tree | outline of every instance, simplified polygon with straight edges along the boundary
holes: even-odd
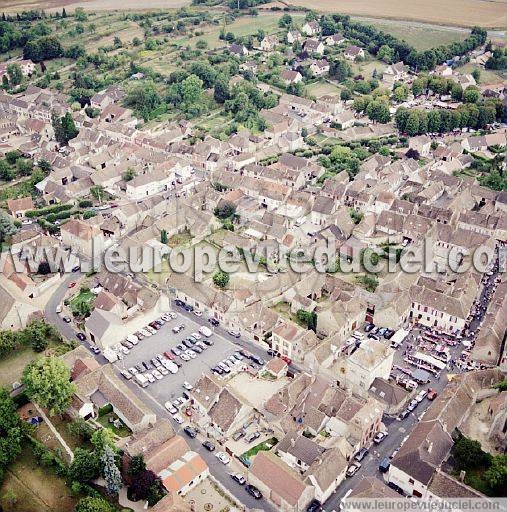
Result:
[[[481,72],[479,68],[475,68],[472,72],[472,75],[476,82],[477,83],[479,83],[481,75]]]
[[[12,219],[4,210],[0,210],[0,247],[5,240],[12,235],[17,231]]]
[[[111,447],[106,445],[101,457],[102,474],[106,482],[106,490],[108,494],[112,496],[117,495],[122,486],[122,480],[120,472],[115,462],[115,454],[111,448]]]
[[[463,101],[466,103],[477,103],[480,97],[480,93],[478,89],[472,86],[469,86],[463,93]]]
[[[167,244],[168,242],[168,235],[166,230],[164,228],[162,231],[161,229],[160,239],[162,244]]]
[[[125,101],[125,105],[133,108],[135,112],[141,116],[146,121],[148,121],[153,111],[161,105],[161,99],[152,81],[144,81],[146,82],[135,84],[128,92]]]
[[[229,89],[227,76],[223,74],[219,74],[215,80],[214,87],[214,98],[217,103],[223,103],[230,98],[230,93]]]
[[[350,66],[346,61],[342,59],[338,59],[331,64],[329,72],[329,76],[339,82],[343,82],[352,75],[352,70]]]
[[[16,86],[20,84],[21,84],[23,77],[22,69],[18,63],[7,64],[7,73],[9,80],[9,84],[12,86]]]
[[[139,455],[135,455],[130,459],[128,467],[128,471],[127,471],[130,476],[134,476],[138,474],[146,469],[146,464],[144,460],[144,458],[142,454],[137,454]]]
[[[126,182],[131,181],[136,175],[136,174],[134,170],[135,169],[129,168],[124,172],[122,176],[122,179]]]
[[[406,133],[411,136],[417,135],[419,132],[419,116],[418,111],[414,110],[412,110],[409,114],[407,120],[407,122],[405,128]]]
[[[500,491],[507,483],[507,455],[503,454],[492,457],[491,465],[484,474],[485,479],[488,483],[491,488],[496,491]]]
[[[74,458],[68,469],[68,476],[70,480],[84,483],[88,482],[98,477],[100,473],[100,464],[99,459],[94,452],[78,447],[74,451]]]
[[[285,15],[281,16],[278,22],[278,26],[281,28],[290,28],[293,22],[291,15],[287,14],[283,14]]]
[[[376,121],[381,123],[385,123],[389,122],[390,118],[389,106],[387,102],[382,100],[372,100],[368,105],[366,109],[366,113],[371,120]]]
[[[314,312],[310,312],[300,309],[296,314],[297,319],[299,322],[307,327],[307,329],[312,330],[316,333],[317,323],[317,314]]]
[[[53,111],[52,118],[52,125],[55,135],[57,142],[61,144],[67,144],[69,140],[73,139],[78,135],[79,131],[76,127],[73,119],[70,113],[68,112],[62,117],[58,117]]]
[[[160,480],[154,472],[146,469],[144,469],[137,474],[133,479],[130,490],[134,497],[138,500],[142,499],[143,500],[147,499],[152,491],[160,485]]]
[[[25,59],[30,59],[36,62],[62,57],[63,53],[63,48],[59,40],[54,36],[44,36],[38,38],[29,40],[25,45],[23,49],[23,55]]]
[[[75,386],[70,380],[70,370],[60,358],[56,357],[42,357],[29,364],[24,370],[22,380],[25,385],[25,390],[28,397],[42,407],[49,409],[51,415],[63,413],[69,407],[72,396],[75,391]]]
[[[458,469],[467,471],[484,466],[489,466],[491,462],[491,455],[482,450],[481,445],[478,441],[469,439],[465,436],[461,435],[456,442],[452,450],[452,453],[456,461],[456,465]]]
[[[23,424],[21,418],[17,413],[15,403],[10,397],[6,389],[0,387],[0,482],[3,480],[4,472],[11,462],[15,460],[17,456],[21,453],[21,443],[23,435]]]
[[[226,273],[222,271],[217,271],[213,276],[213,283],[218,287],[223,289],[227,287],[228,284],[230,279],[229,274]]]
[[[402,84],[395,88],[393,92],[393,96],[396,102],[401,102],[405,101],[408,97],[409,92],[407,86],[406,86]]]
[[[99,458],[101,457],[107,447],[114,449],[114,434],[111,429],[107,428],[102,428],[94,432],[91,438],[91,442],[95,449],[95,452]]]
[[[42,171],[46,174],[50,173],[52,169],[52,167],[50,163],[45,159],[44,160],[43,158],[38,161],[37,165],[41,171]]]
[[[393,49],[390,46],[386,45],[382,45],[379,49],[377,53],[377,58],[378,58],[389,64],[390,64],[394,61],[395,53]]]
[[[412,92],[414,96],[418,96],[422,94],[425,88],[425,83],[423,79],[421,78],[417,78],[413,81],[412,86]]]
[[[90,497],[83,498],[79,501],[75,509],[75,512],[113,512],[115,510],[111,504],[104,499],[100,497]]]
[[[236,206],[232,203],[228,201],[222,201],[214,210],[214,215],[221,219],[226,219],[231,217],[235,214],[236,210]]]
[[[105,192],[104,186],[98,185],[97,186],[91,187],[90,190],[91,195],[101,203],[104,198]]]
[[[83,441],[89,441],[94,432],[93,428],[87,421],[82,418],[77,418],[68,424],[67,428],[70,434],[77,437]]]

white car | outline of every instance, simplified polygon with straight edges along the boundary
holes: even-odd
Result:
[[[160,318],[166,322],[170,320],[171,320],[171,316],[168,314],[163,314]]]
[[[190,391],[191,390],[193,389],[193,386],[189,383],[186,381],[184,381],[182,385],[185,389]]]
[[[215,455],[218,459],[221,462],[225,465],[229,463],[230,463],[230,459],[228,455],[224,452],[217,452]]]
[[[146,329],[153,335],[157,333],[157,330],[150,326],[146,326]]]
[[[183,424],[184,421],[181,415],[179,414],[175,414],[171,417],[179,424]]]
[[[138,337],[134,335],[128,335],[125,339],[134,345],[137,345],[139,342]]]
[[[155,379],[160,380],[164,377],[163,376],[158,370],[153,370],[153,372],[152,373],[155,378]]]
[[[194,313],[195,316],[200,317],[201,317],[203,313],[199,310],[195,309],[193,313]]]
[[[153,334],[149,331],[145,329],[141,329],[140,332],[140,333],[146,337],[148,337],[152,335]]]
[[[177,318],[177,313],[176,313],[172,311],[168,312],[167,314],[173,319]]]
[[[150,383],[154,383],[156,380],[152,373],[148,372],[144,374],[145,377]]]
[[[168,368],[167,370],[164,366],[160,366],[158,369],[159,372],[164,376],[168,375],[169,373]]]
[[[174,415],[178,413],[178,409],[169,401],[167,401],[164,405],[167,410],[168,410],[170,414]]]
[[[196,357],[196,353],[193,351],[189,349],[185,351],[185,354],[192,359],[195,359]]]
[[[167,360],[162,362],[163,366],[172,374],[176,374],[178,371],[178,366],[172,362]]]
[[[25,225],[30,225],[32,224],[32,220],[28,219],[24,219],[23,221],[22,219],[22,224]]]
[[[196,340],[200,340],[202,337],[199,333],[195,332],[190,334],[192,335],[191,336],[195,338]]]
[[[188,361],[190,360],[190,356],[185,352],[182,352],[179,357],[184,361]]]

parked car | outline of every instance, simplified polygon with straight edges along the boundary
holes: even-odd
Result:
[[[220,323],[217,319],[213,318],[211,318],[207,321],[214,326],[215,326],[215,327],[220,325]]]
[[[421,403],[428,394],[428,391],[423,389],[416,395],[415,400],[420,403],[420,401]]]
[[[201,340],[202,336],[199,333],[195,332],[190,334],[192,335],[191,336],[196,340]]]
[[[210,441],[204,441],[202,444],[202,446],[206,448],[210,452],[215,450],[215,445]]]
[[[86,339],[86,335],[84,333],[78,332],[76,335],[77,338],[81,341],[85,341]]]
[[[250,484],[249,484],[245,486],[245,490],[252,496],[256,499],[262,499],[262,494],[258,488]]]
[[[240,338],[241,335],[240,332],[233,329],[229,329],[228,331],[227,329],[228,334],[236,338]]]
[[[186,352],[182,352],[179,357],[184,361],[189,361],[190,359],[190,357]]]
[[[183,300],[176,299],[175,302],[176,305],[180,307],[184,307],[185,306],[185,302],[181,301]]]
[[[192,312],[194,309],[194,307],[190,305],[186,304],[183,306],[186,311],[188,312]]]
[[[179,356],[181,354],[181,350],[179,348],[175,347],[171,349],[171,351],[175,356]]]
[[[182,330],[184,329],[184,325],[180,325],[182,324],[175,326],[172,328],[172,330],[174,333],[178,333]]]
[[[121,374],[126,380],[128,380],[132,379],[132,375],[129,371],[125,370],[123,370],[122,369]]]
[[[404,410],[398,415],[396,419],[399,421],[401,421],[405,419],[409,416],[410,412],[409,410]]]
[[[186,381],[184,381],[182,385],[185,389],[190,391],[191,390],[193,389],[193,386],[189,383]]]
[[[196,309],[195,311],[194,309],[194,315],[198,317],[201,317],[202,315],[202,311]]]
[[[379,465],[379,471],[383,473],[386,473],[389,469],[390,465],[390,461],[388,457],[384,457],[386,458],[383,458]]]
[[[215,456],[225,465],[229,463],[230,463],[230,459],[228,455],[224,452],[220,451],[221,452],[216,452]]]
[[[70,282],[68,286],[68,288],[74,288],[76,286],[76,282]]]
[[[71,323],[71,319],[72,318],[65,316],[62,318],[65,323]]]
[[[366,323],[364,327],[364,331],[367,332],[368,332],[372,331],[375,327],[376,326],[372,323]]]
[[[194,438],[197,436],[197,431],[193,428],[189,426],[185,426],[183,429],[184,431],[189,437]]]
[[[152,373],[156,380],[160,380],[164,377],[163,376],[158,370],[154,370]]]
[[[155,377],[150,372],[146,372],[144,375],[148,382],[153,383],[156,381]]]
[[[273,357],[277,357],[281,354],[276,350],[272,349],[268,349],[267,352],[267,354]]]
[[[306,512],[321,512],[322,510],[322,506],[320,501],[316,499],[313,499],[309,504],[306,509]]]
[[[366,448],[362,448],[360,451],[355,454],[354,459],[359,462],[360,462],[369,454],[369,450]]]
[[[438,395],[437,391],[431,388],[428,388],[427,399],[431,401],[433,401]]]
[[[130,367],[128,370],[130,374],[134,375],[138,373],[138,372],[137,368],[134,367]]]
[[[185,355],[186,353],[191,359],[195,359],[196,357],[196,353],[192,350],[189,349],[185,351]]]
[[[251,443],[252,442],[260,437],[260,433],[257,431],[254,432],[245,437],[245,440],[247,443]]]
[[[200,346],[196,344],[192,348],[193,351],[199,354],[203,352],[203,350]]]
[[[182,424],[184,422],[183,417],[179,414],[175,414],[171,417],[179,424]]]
[[[243,485],[247,482],[246,481],[244,477],[239,473],[235,473],[231,474],[232,479],[236,481],[238,484]]]
[[[253,353],[250,357],[250,359],[256,363],[261,366],[265,364],[265,362],[262,357],[258,356],[254,354]]]
[[[347,477],[351,477],[357,473],[361,467],[361,464],[358,462],[354,462],[348,467],[346,471],[346,475]]]
[[[145,369],[149,371],[149,370],[153,369],[153,366],[147,361],[143,361],[142,364],[143,365]]]
[[[387,434],[389,433],[380,431],[375,436],[373,440],[375,444],[379,444],[389,435]]]
[[[282,357],[281,355],[281,359],[289,365],[293,364],[292,363],[292,359],[287,356],[283,355]]]

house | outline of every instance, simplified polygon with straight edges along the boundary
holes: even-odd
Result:
[[[325,38],[325,43],[330,46],[338,45],[342,43],[346,40],[344,36],[342,34],[336,33]]]
[[[265,366],[265,370],[271,374],[274,378],[280,378],[286,375],[287,371],[288,365],[282,358],[275,357],[269,360]]]
[[[33,202],[31,196],[27,196],[29,197],[25,197],[17,199],[11,199],[7,201],[7,206],[8,210],[14,218],[20,218],[24,217],[26,212],[34,209]]]
[[[269,52],[274,50],[279,43],[278,37],[275,35],[269,35],[264,37],[260,43],[260,49],[264,51],[268,51]]]
[[[85,419],[97,417],[99,409],[108,404],[112,406],[114,412],[128,428],[135,433],[155,424],[156,416],[118,377],[111,366],[106,365],[89,372],[82,373],[74,381],[76,389],[72,402],[70,414]]]
[[[350,60],[355,60],[358,58],[364,58],[365,54],[363,49],[357,46],[353,45],[351,45],[346,48],[344,52],[344,57]]]
[[[305,506],[314,498],[314,491],[313,487],[302,480],[296,471],[292,470],[273,454],[268,452],[260,451],[255,457],[249,471],[249,482],[257,487],[270,502],[281,512],[292,512],[295,510],[304,510]]]
[[[315,54],[322,55],[324,52],[325,47],[324,46],[322,42],[317,39],[315,39],[311,38],[306,40],[303,45],[303,50],[306,52],[310,55]]]
[[[145,172],[136,176],[131,180],[126,183],[126,194],[128,199],[138,201],[144,198],[167,191],[174,187],[176,182],[176,178],[175,173],[171,170],[156,169],[150,172]]]
[[[103,255],[104,249],[104,239],[99,226],[87,222],[79,219],[73,218],[61,226],[62,243],[68,247],[75,248],[79,254],[95,262]]]
[[[360,396],[366,397],[373,382],[376,378],[388,379],[391,371],[395,351],[384,343],[370,339],[366,339],[351,355],[345,357],[340,366],[340,383]]]
[[[301,82],[303,77],[302,76],[298,71],[290,70],[284,70],[280,73],[280,77],[283,82],[288,85],[289,84],[293,84]]]
[[[271,342],[273,350],[278,350],[281,354],[300,362],[304,359],[305,354],[318,343],[318,339],[313,331],[303,329],[292,323],[284,322],[273,329]]]
[[[209,476],[209,468],[200,455],[192,451],[183,437],[175,434],[170,421],[164,418],[159,418],[155,425],[149,427],[140,432],[134,433],[130,438],[120,441],[119,447],[124,450],[124,459],[128,465],[132,457],[142,455],[147,468],[158,476],[166,490],[172,494],[183,496]]]
[[[303,38],[300,32],[296,30],[289,30],[287,34],[287,41],[290,45],[296,42],[301,42]]]
[[[406,79],[408,75],[404,63],[401,61],[395,64],[391,64],[384,70],[383,75],[383,81],[391,85],[398,81],[402,81]]]
[[[409,144],[409,148],[418,152],[420,156],[425,157],[429,156],[431,149],[431,139],[426,135],[423,135],[415,137],[410,137],[408,142]]]
[[[304,24],[302,28],[302,31],[305,35],[310,36],[314,36],[320,33],[321,28],[320,27],[319,23],[316,21],[309,21]]]
[[[0,64],[0,80],[7,75],[7,70],[9,65],[14,64],[19,65],[23,76],[25,77],[30,76],[36,71],[36,64],[32,60],[28,59],[29,60],[23,59],[25,60],[15,60],[4,62]]]
[[[230,45],[228,49],[230,53],[240,56],[245,56],[249,54],[249,52],[247,48],[243,45],[237,44],[238,43],[234,43]]]
[[[410,393],[408,391],[397,384],[383,378],[376,377],[371,384],[369,391],[370,395],[374,397],[378,401],[384,405],[386,414],[390,416],[396,416],[405,408],[410,397]]]
[[[325,449],[312,440],[307,438],[301,433],[298,434],[293,431],[288,433],[280,442],[276,447],[276,453],[285,463],[294,469],[303,473],[310,468],[315,461],[324,453]]]
[[[215,431],[216,435],[226,439],[243,425],[253,412],[252,406],[243,402],[238,398],[227,388],[223,388],[218,395],[216,403],[211,408],[208,415],[211,429]]]
[[[0,280],[0,328],[7,330],[17,330],[26,327],[30,320],[37,317],[40,313],[40,309],[34,305],[15,284],[6,280],[2,277]]]
[[[320,76],[324,74],[329,72],[330,67],[329,62],[325,59],[319,59],[321,60],[316,60],[312,61],[310,65],[310,69],[315,76]]]

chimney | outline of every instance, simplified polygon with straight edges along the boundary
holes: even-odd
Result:
[[[291,445],[293,448],[295,445],[295,439],[293,438],[290,439]]]
[[[459,476],[459,481],[463,483],[464,483],[465,478],[466,474],[466,471],[462,470],[461,469]]]

